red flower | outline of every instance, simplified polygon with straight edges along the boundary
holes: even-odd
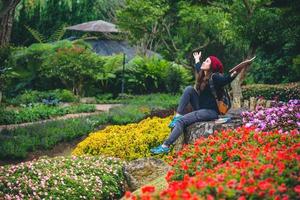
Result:
[[[273,188],[269,190],[269,195],[271,196],[277,191]]]
[[[141,197],[142,197],[141,200],[151,200],[151,196],[143,194]]]
[[[218,194],[219,193],[222,193],[224,190],[225,189],[221,186],[220,185],[217,189]]]
[[[265,194],[265,192],[261,191],[258,193],[259,197],[263,197]]]
[[[197,189],[201,189],[207,186],[207,184],[203,181],[199,180],[198,182],[197,180],[196,187]]]
[[[222,156],[217,156],[216,158],[219,163],[222,162],[223,159]]]
[[[282,200],[289,200],[289,196],[285,194],[284,193]]]
[[[151,193],[155,191],[155,187],[153,186],[145,186],[143,187],[142,188],[142,193],[145,193],[150,192]]]
[[[294,191],[299,194],[300,194],[300,185],[296,185],[298,186],[294,187]]]
[[[126,198],[130,198],[131,194],[131,192],[130,191],[126,191],[125,196]]]
[[[189,191],[184,191],[186,192],[183,192],[181,196],[183,198],[181,199],[185,199],[189,200],[191,197],[191,195]]]
[[[214,160],[210,157],[212,156],[207,156],[204,160],[204,161],[209,163],[210,162]]]
[[[255,181],[252,177],[247,181],[252,184],[256,182]]]
[[[244,190],[247,194],[251,194],[255,193],[256,187],[254,186],[248,186],[250,187],[245,187]]]
[[[181,166],[182,170],[186,170],[184,171],[188,170],[188,166],[184,163],[183,162]]]
[[[282,193],[286,191],[287,189],[284,183],[282,183],[279,187],[278,185],[278,190]]]
[[[167,172],[167,174],[165,178],[167,182],[169,182],[171,178],[174,174],[175,172],[172,170],[171,170]]]
[[[265,181],[261,181],[258,183],[258,187],[262,190],[267,190],[272,186],[269,182]]]
[[[283,174],[281,173],[283,172],[285,168],[285,164],[284,163],[279,161],[276,165],[279,171],[279,174]]]
[[[246,179],[243,177],[241,177],[240,182],[241,185],[244,185],[246,183]]]
[[[246,200],[245,196],[241,196],[237,199],[240,200]]]
[[[207,200],[214,200],[214,197],[212,195],[208,194],[207,196]]]
[[[280,196],[278,195],[276,195],[274,199],[275,200],[280,200]]]
[[[227,186],[230,188],[234,188],[237,181],[234,179],[230,179],[232,180],[228,181]]]

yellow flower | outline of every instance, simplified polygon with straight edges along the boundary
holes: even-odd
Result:
[[[127,160],[132,160],[143,157],[150,157],[150,148],[157,145],[161,144],[166,138],[170,134],[170,129],[168,128],[168,124],[171,120],[171,116],[166,118],[160,118],[156,117],[150,118],[145,119],[138,123],[133,123],[125,125],[116,125],[108,126],[104,129],[96,132],[91,133],[86,139],[79,143],[75,149],[73,150],[72,154],[77,156],[86,154],[89,155],[103,155],[116,157]]]

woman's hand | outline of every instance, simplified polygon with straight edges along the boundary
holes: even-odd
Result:
[[[200,62],[201,54],[201,50],[198,54],[198,52],[194,52],[193,55],[195,60],[195,64],[196,63]]]

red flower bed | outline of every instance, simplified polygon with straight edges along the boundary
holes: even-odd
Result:
[[[169,184],[167,189],[159,193],[155,193],[155,188],[149,186],[142,190],[142,194],[136,197],[127,192],[126,197],[132,199],[237,199],[241,200],[246,199],[300,199],[300,138],[299,131],[295,130],[291,131],[287,134],[281,134],[277,131],[269,132],[258,132],[250,128],[241,127],[235,130],[230,130],[219,132],[207,138],[200,138],[192,145],[187,146],[174,157],[170,163],[173,168],[167,173],[166,178]]]

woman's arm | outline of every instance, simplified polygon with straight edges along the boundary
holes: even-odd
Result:
[[[215,86],[218,87],[223,87],[228,84],[232,82],[237,75],[237,72],[236,71],[234,72],[230,75],[225,75],[218,73],[212,75],[212,79]]]
[[[197,63],[195,63],[195,68],[197,72],[198,74],[199,72],[201,67],[201,63],[199,62]]]
[[[194,52],[193,55],[195,62],[195,68],[197,72],[198,73],[199,73],[201,66],[200,62],[201,54],[201,50],[198,54],[198,52]]]

